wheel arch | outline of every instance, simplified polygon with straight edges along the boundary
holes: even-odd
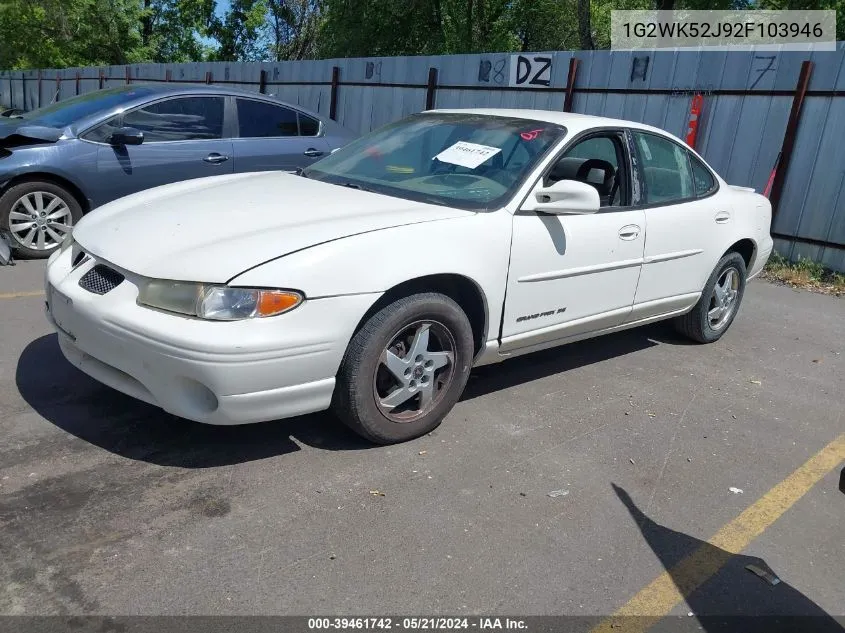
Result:
[[[756,256],[757,250],[757,244],[751,238],[744,238],[737,241],[733,244],[723,253],[722,257],[731,252],[736,252],[742,256],[745,262],[746,270],[751,270],[752,265]]]
[[[87,213],[91,208],[90,202],[78,185],[71,180],[67,178],[57,174],[49,172],[28,172],[14,176],[4,182],[0,191],[0,195],[5,194],[11,187],[29,182],[43,181],[48,182],[68,190],[80,206],[83,214]]]
[[[482,350],[487,337],[489,322],[489,312],[486,296],[477,282],[464,275],[453,273],[435,273],[407,280],[392,286],[383,293],[364,314],[357,324],[354,331],[357,332],[372,315],[398,299],[422,292],[438,292],[454,300],[466,314],[472,328],[474,352],[476,356]]]

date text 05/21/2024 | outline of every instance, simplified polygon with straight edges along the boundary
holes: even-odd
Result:
[[[383,617],[352,617],[348,618],[338,617],[308,618],[308,630],[431,630],[435,631],[450,630],[523,630],[527,628],[525,621],[520,619],[493,617],[477,617],[473,618],[459,617],[454,618],[442,617],[407,617],[403,618]]]

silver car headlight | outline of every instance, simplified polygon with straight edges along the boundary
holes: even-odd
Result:
[[[188,282],[165,280],[150,280],[140,287],[137,302],[140,305],[211,320],[228,321],[275,316],[294,309],[304,301],[304,296],[300,293],[292,290],[243,288]]]

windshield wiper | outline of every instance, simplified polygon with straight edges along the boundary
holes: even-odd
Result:
[[[368,192],[372,192],[372,190],[362,186],[356,183],[350,182],[346,182],[342,183],[337,183],[342,186],[363,191]]]

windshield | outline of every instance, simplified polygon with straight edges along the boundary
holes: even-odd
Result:
[[[399,197],[468,209],[482,209],[500,206],[506,202],[543,155],[565,134],[565,128],[551,123],[515,118],[464,113],[434,113],[415,115],[381,128],[344,147],[303,171],[303,175],[310,178]]]
[[[134,86],[130,88],[116,88],[97,91],[78,96],[41,108],[25,113],[21,118],[48,127],[63,128],[79,120],[102,111],[107,110],[133,100],[141,96],[152,94],[153,90],[144,86]]]

